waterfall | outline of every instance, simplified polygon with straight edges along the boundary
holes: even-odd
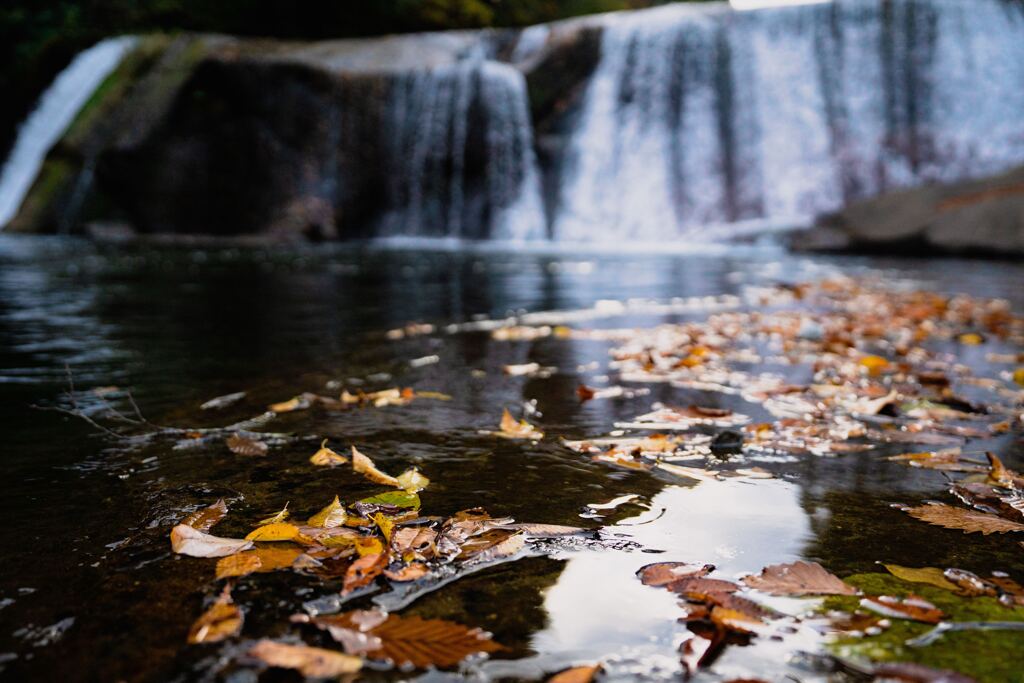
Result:
[[[405,236],[486,238],[509,240],[537,239],[545,236],[545,222],[525,82],[521,73],[507,64],[474,59],[466,63],[415,71],[395,77],[386,98],[379,149],[389,170],[384,214],[374,235],[386,237]]]
[[[1024,161],[1024,16],[1018,7],[999,0],[837,0],[831,3],[735,12],[724,6],[675,6],[606,17],[600,62],[588,85],[559,180],[553,235],[571,241],[662,240],[697,231],[710,238],[730,234],[722,225],[757,221],[798,223],[854,200],[899,187],[995,173]]]
[[[0,173],[0,229],[14,218],[37,175],[49,150],[59,139],[97,87],[118,65],[123,57],[135,43],[135,37],[119,37],[104,40],[77,55],[42,95],[36,107],[19,129],[15,143]]]

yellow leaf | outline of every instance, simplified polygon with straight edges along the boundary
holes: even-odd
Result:
[[[233,604],[229,593],[225,591],[223,595],[205,612],[192,624],[188,636],[188,642],[192,644],[217,642],[238,634],[241,630],[243,619],[243,615],[237,606]]]
[[[269,542],[294,540],[299,534],[299,529],[294,525],[287,523],[275,523],[262,526],[249,533],[245,538],[250,541],[258,541]]]
[[[347,463],[347,458],[326,447],[327,439],[323,439],[319,450],[310,457],[310,462],[315,465],[333,467],[342,464]]]
[[[417,468],[413,467],[405,471],[396,478],[401,488],[409,492],[415,493],[426,488],[429,484],[430,480],[419,472]]]
[[[308,526],[324,528],[334,528],[342,525],[346,523],[347,517],[344,507],[340,502],[338,496],[335,496],[333,501],[329,505],[325,507],[307,521]]]
[[[958,592],[960,589],[957,585],[945,578],[944,573],[942,569],[932,567],[914,568],[891,564],[882,564],[893,575],[902,580],[914,583],[923,583],[928,584],[954,592]]]
[[[355,446],[352,446],[352,454],[353,470],[358,473],[362,474],[368,479],[376,483],[392,486],[399,488],[402,487],[397,479],[377,469],[371,459],[357,450]]]
[[[376,513],[373,517],[374,522],[381,531],[386,541],[390,543],[390,542],[394,528],[394,523],[392,520],[380,513]]]
[[[1015,370],[1013,374],[1013,380],[1016,384],[1024,386],[1024,366]]]
[[[215,573],[218,580],[225,578],[232,577],[244,576],[258,571],[262,565],[259,556],[253,551],[247,551],[221,558],[217,563]]]
[[[216,568],[216,579],[220,579],[236,576],[243,576],[253,573],[266,573],[291,567],[298,556],[302,554],[302,549],[292,546],[268,546],[254,549],[223,558],[218,561]]]
[[[859,363],[867,369],[870,374],[874,375],[879,373],[886,368],[889,364],[888,360],[882,357],[875,355],[867,355],[860,359]]]
[[[984,342],[984,338],[980,334],[974,333],[966,333],[961,335],[957,338],[961,344],[968,345],[979,345]]]
[[[290,412],[308,407],[308,403],[304,401],[299,397],[294,397],[289,400],[273,404],[268,406],[268,410],[278,413]]]
[[[289,503],[286,503],[284,508],[272,516],[264,519],[258,522],[256,526],[261,526],[283,522],[289,517],[288,507]]]
[[[384,552],[384,546],[380,539],[376,537],[363,537],[354,540],[353,544],[360,557],[365,557],[373,555],[379,555]]]
[[[507,409],[504,408],[500,425],[500,431],[496,434],[509,438],[516,438],[539,439],[543,437],[543,433],[535,427],[524,420],[516,421],[512,416]]]

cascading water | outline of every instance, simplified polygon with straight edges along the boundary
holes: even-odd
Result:
[[[57,141],[101,82],[116,68],[126,53],[135,43],[135,37],[119,37],[102,41],[76,56],[42,95],[37,106],[21,127],[14,145],[0,175],[0,230],[14,217],[38,173],[46,154]]]
[[[999,0],[838,0],[834,3],[744,12],[678,5],[606,18],[600,63],[588,87],[559,185],[553,233],[558,240],[595,241],[629,238],[657,241],[700,229],[707,237],[726,236],[730,230],[706,227],[752,220],[795,223],[853,200],[902,186],[990,174],[1024,161],[1024,18],[1018,6]]]
[[[543,238],[545,223],[523,74],[503,63],[476,60],[467,63],[419,71],[395,77],[384,105],[385,117],[380,131],[381,149],[390,172],[384,204],[389,208],[380,221],[377,236],[471,237],[516,240]]]

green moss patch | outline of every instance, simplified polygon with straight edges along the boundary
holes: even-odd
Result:
[[[932,629],[931,625],[892,618],[892,626],[878,636],[840,639],[829,646],[833,653],[844,658],[865,658],[875,661],[913,662],[933,667],[954,670],[971,676],[983,683],[1024,682],[1024,631],[972,631],[948,633],[931,645],[918,648],[907,647],[904,642],[921,635]],[[1007,608],[991,597],[962,597],[948,591],[925,584],[906,582],[888,574],[870,573],[856,575],[843,579],[866,594],[904,596],[914,593],[926,599],[944,612],[951,622],[980,621],[1024,621],[1024,608]],[[821,609],[852,611],[858,608],[860,597],[835,596],[825,600]]]

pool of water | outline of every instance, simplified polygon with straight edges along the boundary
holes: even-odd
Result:
[[[617,545],[569,547],[476,572],[412,602],[405,611],[483,627],[508,649],[464,672],[475,677],[536,679],[572,664],[603,659],[617,678],[676,678],[682,627],[673,595],[642,586],[633,573],[656,559],[712,562],[724,578],[799,558],[815,559],[840,576],[874,570],[876,562],[1020,571],[1020,551],[996,540],[908,522],[889,502],[920,502],[942,488],[941,478],[861,454],[832,458],[801,458],[771,466],[775,480],[692,483],[601,466],[547,439],[537,444],[498,440],[480,431],[494,429],[503,408],[535,407],[532,420],[549,435],[575,439],[600,435],[659,401],[682,404],[695,399],[689,391],[656,384],[646,396],[580,403],[575,386],[601,383],[607,373],[608,343],[585,340],[496,341],[484,333],[433,334],[392,341],[383,333],[415,320],[441,326],[525,312],[588,308],[604,300],[657,300],[738,293],[746,286],[844,273],[914,281],[932,290],[1006,298],[1024,311],[1024,268],[1008,262],[793,256],[771,248],[717,248],[689,254],[523,253],[383,249],[366,246],[169,248],[105,245],[70,239],[0,238],[0,431],[4,446],[0,461],[0,675],[11,680],[256,680],[258,672],[237,657],[243,645],[189,646],[184,635],[215,588],[210,563],[172,555],[166,534],[187,510],[224,496],[232,510],[216,533],[234,537],[287,502],[299,513],[314,512],[337,494],[349,500],[375,493],[374,486],[337,470],[317,471],[306,460],[323,437],[340,449],[355,442],[387,472],[417,464],[434,482],[422,495],[425,514],[445,515],[478,505],[516,520],[604,528]],[[303,391],[332,393],[343,387],[407,386],[450,394],[451,401],[422,401],[387,409],[281,415],[272,429],[297,436],[261,459],[239,458],[219,444],[187,449],[162,440],[126,449],[79,420],[38,407],[66,406],[69,375],[83,411],[98,410],[105,396],[124,410],[127,389],[149,420],[198,427],[233,423]],[[330,597],[338,591],[302,575],[280,573],[239,581],[234,598],[247,611],[243,640],[300,633],[287,619],[305,603]],[[726,651],[714,674],[783,676],[786,656],[767,641]],[[681,311],[655,313],[638,306],[588,320],[584,327],[625,327],[686,319]],[[628,494],[638,498],[601,518],[581,517],[581,508]],[[556,368],[550,377],[508,377],[500,368],[529,361]],[[1012,435],[994,442],[1011,468],[1022,466],[1020,445]],[[201,411],[202,401],[241,390],[246,398],[220,411]],[[437,363],[409,362],[436,354]]]

